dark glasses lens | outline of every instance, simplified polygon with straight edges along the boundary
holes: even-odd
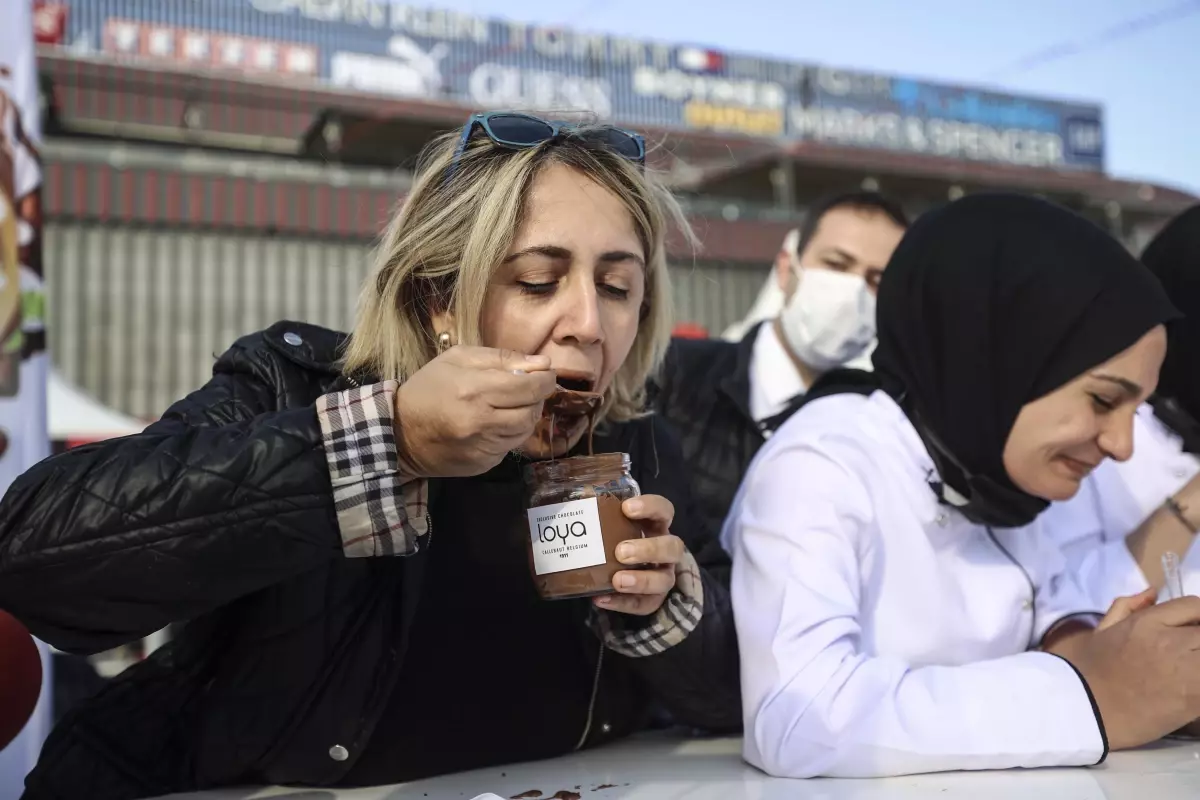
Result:
[[[523,115],[494,115],[487,118],[487,122],[493,139],[499,143],[517,146],[531,146],[552,138],[554,134],[554,128],[547,122]]]
[[[642,148],[637,139],[627,132],[614,128],[599,128],[586,130],[582,135],[586,139],[600,144],[625,158],[632,160],[640,160],[643,156]]]

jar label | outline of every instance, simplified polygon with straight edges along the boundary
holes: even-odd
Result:
[[[601,565],[607,562],[596,497],[542,506],[527,510],[531,536],[534,574],[541,575]]]

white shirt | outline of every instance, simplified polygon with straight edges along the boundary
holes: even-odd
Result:
[[[927,482],[934,468],[915,430],[892,399],[880,391],[871,396],[835,395],[812,402],[790,419],[760,451],[731,510],[722,539],[733,557],[732,596],[741,654],[746,760],[772,774],[789,777],[872,777],[960,769],[1090,765],[1103,758],[1104,744],[1087,690],[1071,664],[1050,654],[1030,651],[1058,620],[1094,608],[1064,569],[1062,556],[1037,525],[992,533],[937,502]]]
[[[756,336],[749,373],[750,381],[750,411],[755,422],[761,422],[782,412],[794,397],[805,392],[807,388],[787,350],[779,337],[773,319],[761,325]]]
[[[1043,516],[1046,528],[1062,550],[1071,568],[1097,604],[1106,607],[1118,597],[1136,594],[1146,589],[1149,585],[1125,543],[1125,539],[1171,495],[1175,493],[1200,471],[1200,460],[1182,450],[1182,440],[1156,417],[1151,407],[1143,404],[1134,417],[1134,449],[1132,457],[1124,463],[1105,461],[1083,483],[1077,496],[1068,502],[1054,504]],[[1200,548],[1191,548],[1196,554],[1184,559],[1184,571],[1200,579]],[[1193,586],[1189,591],[1200,591],[1200,586]]]

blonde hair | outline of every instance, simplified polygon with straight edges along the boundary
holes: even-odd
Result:
[[[645,251],[645,300],[635,342],[607,391],[600,417],[622,422],[644,414],[646,380],[659,368],[669,342],[673,315],[665,243],[672,222],[690,243],[696,240],[675,198],[640,166],[587,138],[568,134],[521,151],[501,148],[479,134],[455,164],[453,158],[460,136],[455,132],[438,138],[423,153],[413,188],[385,230],[374,257],[374,267],[360,294],[354,327],[341,366],[347,374],[368,374],[383,379],[406,380],[437,354],[436,334],[431,327],[432,314],[449,310],[455,321],[454,342],[480,345],[480,316],[492,276],[507,254],[525,213],[524,201],[538,173],[549,164],[562,164],[578,171],[616,195],[627,208]]]

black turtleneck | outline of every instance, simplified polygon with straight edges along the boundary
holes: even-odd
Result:
[[[429,559],[405,661],[390,703],[361,758],[343,781],[343,786],[388,784],[487,766],[556,756],[572,750],[584,729],[593,678],[592,662],[585,648],[588,632],[583,628],[588,601],[543,601],[537,596],[529,572],[525,544],[528,536],[520,458],[512,457],[482,477],[440,481],[431,501],[432,536],[425,552],[412,557]]]

